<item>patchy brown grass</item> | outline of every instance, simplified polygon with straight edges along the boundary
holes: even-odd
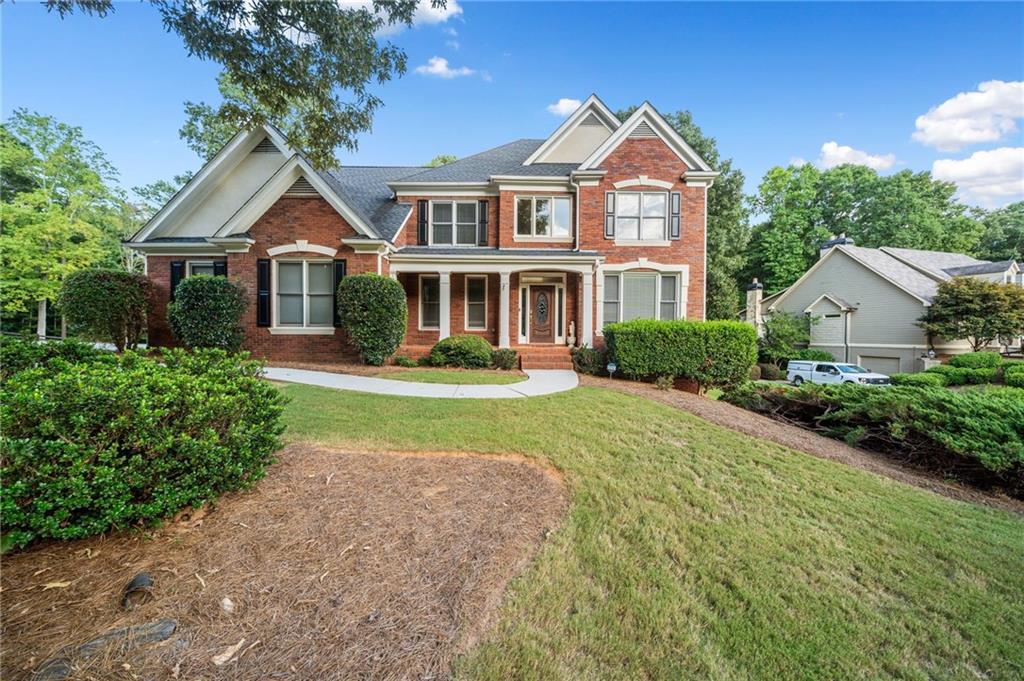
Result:
[[[113,646],[103,654],[77,662],[72,678],[393,679],[445,677],[453,657],[471,646],[488,627],[508,581],[528,563],[544,537],[559,523],[567,504],[561,478],[553,471],[518,458],[436,454],[351,453],[298,444],[289,447],[255,490],[227,496],[213,507],[148,534],[131,532],[67,543],[49,542],[3,559],[2,678],[27,678],[42,662],[115,628],[173,618],[179,625],[172,639],[125,653]],[[127,612],[119,606],[125,584],[143,570],[154,576],[153,599]],[[212,659],[243,640],[230,662],[217,667]],[[233,614],[221,608],[224,597],[234,602]]]

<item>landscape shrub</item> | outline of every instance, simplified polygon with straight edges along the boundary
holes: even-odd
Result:
[[[1003,373],[1004,383],[1008,386],[1016,388],[1024,388],[1024,362],[1016,362],[1004,365]]]
[[[454,335],[444,339],[435,344],[430,353],[430,363],[434,366],[444,367],[477,368],[486,368],[491,365],[492,357],[492,349],[488,342],[479,336],[471,335]]]
[[[398,348],[406,332],[408,311],[405,292],[400,283],[389,277],[373,274],[362,274],[343,278],[338,286],[337,301],[339,316],[350,343],[355,347],[364,363],[374,366],[381,366]]]
[[[852,384],[782,388],[760,384],[748,384],[729,392],[725,397],[728,401],[823,433],[978,485],[1001,487],[1014,496],[1024,498],[1024,403],[1017,390],[1009,388],[967,391],[951,391],[942,387],[893,386],[883,389]]]
[[[16,374],[0,388],[3,405],[0,468],[0,503],[6,543],[21,547],[38,538],[72,539],[159,520],[187,506],[197,506],[229,491],[247,487],[260,479],[281,443],[283,399],[273,386],[260,378],[261,366],[242,355],[230,355],[220,350],[168,350],[158,362],[132,352],[106,361],[89,361],[29,369]]]
[[[767,363],[761,363],[757,365],[760,369],[761,375],[761,379],[766,380],[784,380],[787,375],[785,371],[781,369],[774,363],[769,362]]]
[[[173,334],[182,345],[189,348],[220,348],[232,352],[240,349],[244,336],[241,319],[247,305],[247,298],[244,288],[223,276],[195,275],[184,279],[176,286],[174,301],[168,305],[168,321]]]
[[[947,363],[953,367],[964,368],[996,368],[1002,363],[1003,359],[997,352],[980,351],[966,353],[952,356]]]
[[[492,351],[492,364],[495,368],[503,370],[511,370],[517,368],[518,359],[518,355],[516,351],[511,349],[506,348]]]
[[[712,386],[730,387],[747,380],[751,368],[757,361],[757,341],[755,327],[741,322],[723,321],[700,322],[681,320],[671,321],[635,320],[611,325],[604,328],[609,357],[627,377],[639,379],[667,376],[688,378],[697,382],[702,390]]]
[[[674,386],[674,380],[672,376],[658,376],[654,382],[655,387],[660,390],[666,391],[671,390]]]
[[[945,378],[947,386],[958,386],[970,384],[980,384],[993,382],[997,378],[998,368],[975,368],[957,367],[946,364],[932,367],[923,373],[940,374]]]
[[[946,385],[946,378],[944,374],[923,372],[921,373],[914,373],[894,374],[889,377],[893,385],[899,385],[942,387]]]
[[[89,344],[70,339],[52,342],[40,342],[30,337],[0,336],[0,381],[5,381],[11,376],[23,370],[40,367],[47,367],[62,362],[70,362],[95,361],[105,357],[113,359],[114,355],[108,351],[99,350]]]
[[[587,346],[582,346],[577,348],[573,348],[571,352],[574,370],[578,373],[597,376],[606,374],[607,359],[605,351]]]
[[[762,371],[760,365],[753,365],[750,370],[749,379],[753,381],[760,380],[762,377]]]
[[[72,273],[65,278],[55,304],[68,323],[76,328],[78,333],[91,340],[113,344],[119,352],[127,348],[134,349],[146,331],[147,317],[151,304],[151,284],[146,275],[111,269],[85,269]]]
[[[793,351],[787,358],[787,362],[791,360],[818,361],[830,362],[835,361],[835,357],[830,353],[821,349],[811,348],[805,348]]]
[[[394,361],[395,365],[402,367],[411,368],[418,366],[417,361],[407,356],[403,355],[395,356]]]

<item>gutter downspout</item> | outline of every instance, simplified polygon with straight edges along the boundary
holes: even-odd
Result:
[[[579,222],[580,216],[580,194],[581,188],[577,180],[570,175],[570,182],[575,188],[575,219],[574,242],[573,252],[579,252],[580,248],[580,233],[581,227]]]

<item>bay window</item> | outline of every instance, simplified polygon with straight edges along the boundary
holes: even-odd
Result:
[[[432,245],[476,246],[477,242],[477,217],[478,205],[477,201],[431,201],[431,226],[430,233]]]
[[[615,204],[615,236],[617,240],[634,241],[661,241],[667,239],[668,196],[666,192],[617,192]]]
[[[487,314],[487,276],[482,276],[466,276],[465,329],[470,330],[485,330]]]
[[[608,274],[604,275],[603,320],[605,324],[636,319],[652,319],[670,320],[678,318],[679,300],[679,277],[675,274],[662,274],[650,272],[626,272],[619,274]]]
[[[334,281],[333,263],[329,261],[276,261],[276,292],[277,326],[286,327],[333,327]]]
[[[542,238],[565,239],[571,237],[571,200],[567,197],[551,197],[539,196],[533,197],[517,196],[515,201],[516,211],[516,236],[524,238]]]

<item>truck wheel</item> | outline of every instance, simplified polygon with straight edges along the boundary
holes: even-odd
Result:
[[[798,376],[796,376],[793,381],[794,386],[798,386],[798,387],[804,382],[802,378],[803,377]]]

